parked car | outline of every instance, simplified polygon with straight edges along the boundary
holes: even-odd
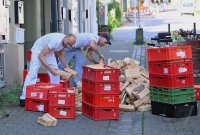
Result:
[[[182,5],[181,11],[181,15],[186,14],[190,14],[194,16],[195,8],[194,3],[191,1],[186,1],[188,2],[183,2]]]

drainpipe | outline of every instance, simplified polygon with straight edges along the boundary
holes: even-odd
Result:
[[[90,17],[91,24],[91,28],[90,28],[92,33],[95,34],[99,33],[98,32],[98,27],[96,21],[96,0],[91,0],[91,6],[90,4],[91,13],[90,11],[91,15],[91,19]]]
[[[138,21],[140,27],[140,0],[138,0]]]
[[[63,2],[63,6],[66,7],[66,11],[67,15],[65,19],[64,20],[64,34],[72,33],[72,24],[70,20],[69,19],[69,11],[71,11],[72,5],[71,6],[72,1],[71,3],[72,0],[64,0]]]
[[[56,0],[51,0],[51,14],[52,24],[52,28],[51,26],[52,30],[50,31],[54,32],[57,32],[57,21],[56,8],[57,3]]]
[[[78,22],[79,23],[78,26],[80,34],[82,31],[83,33],[82,24],[83,26],[82,12],[83,12],[82,9],[83,4],[83,0],[79,0],[78,3],[78,14],[79,12],[78,19],[79,17]]]
[[[58,8],[58,32],[63,33],[64,33],[64,29],[63,25],[64,27],[63,22],[63,0],[58,0],[57,3],[58,3],[57,8],[58,6],[57,10]]]

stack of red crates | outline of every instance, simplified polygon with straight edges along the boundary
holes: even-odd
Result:
[[[62,85],[61,84],[57,84],[41,83],[37,83],[39,84],[35,84],[27,86],[26,91],[26,92],[25,109],[28,110],[33,111],[48,112],[48,107],[49,95],[49,91],[54,90],[56,90],[62,88]]]
[[[194,81],[193,80],[193,68],[191,58],[192,58],[191,47],[192,46],[171,46],[173,47],[153,48],[147,50],[148,54],[149,69],[150,79],[150,84],[151,86],[167,88],[177,88],[184,87],[193,86]]]
[[[87,116],[95,120],[118,120],[119,118],[119,84],[119,73],[120,73],[119,69],[114,68],[104,65],[104,68],[98,69],[93,68],[89,66],[83,66],[82,90],[82,114]]]
[[[68,119],[69,118],[75,118],[75,89],[73,88],[64,88],[60,89],[53,89],[49,91],[49,115],[50,113],[53,117],[58,118]]]
[[[185,46],[175,46],[159,48],[151,48],[147,50],[148,56],[149,67],[150,85],[150,92],[154,92],[150,94],[151,98],[152,109],[152,113],[155,114],[165,115],[167,117],[184,117],[186,116],[188,112],[185,112],[191,107],[191,105],[195,107],[194,108],[191,113],[191,115],[196,115],[196,103],[194,97],[188,97],[188,99],[182,98],[181,99],[181,94],[185,96],[188,96],[184,95],[184,90],[186,90],[190,92],[189,90],[191,90],[191,94],[192,92],[194,83],[193,74],[193,67],[191,59],[192,57],[192,53],[190,44]],[[185,103],[184,101],[193,101],[191,102]],[[167,96],[166,100],[162,99],[166,97]],[[187,106],[187,110],[186,109],[186,104]]]
[[[53,116],[53,117],[58,118],[66,119],[71,118],[75,118],[75,88],[63,88],[61,84],[40,83],[39,83],[37,84],[27,86],[26,95],[25,105],[25,109],[31,111],[43,112],[47,112]]]

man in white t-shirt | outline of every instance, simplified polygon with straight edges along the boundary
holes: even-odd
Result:
[[[50,77],[50,82],[55,84],[59,84],[60,82],[60,76],[58,75],[57,74],[56,70],[58,69],[57,60],[56,62],[55,52],[61,61],[62,62],[64,67],[68,67],[68,65],[65,60],[65,59],[62,54],[63,49],[72,46],[76,41],[76,36],[72,34],[65,35],[61,33],[51,33],[43,36],[36,40],[36,41],[31,49],[32,55],[31,53],[31,58],[30,67],[29,71],[27,75],[24,83],[22,95],[20,97],[20,106],[24,106],[24,102],[26,95],[26,86],[33,84],[35,84],[37,80],[38,71],[42,63],[47,69],[47,71]]]
[[[98,46],[102,47],[108,44],[111,45],[110,39],[108,35],[106,34],[100,36],[90,33],[78,33],[80,34],[76,34],[76,43],[72,46],[69,48],[65,48],[63,52],[63,54],[67,63],[69,63],[71,59],[74,59],[74,70],[78,73],[77,77],[74,78],[73,86],[77,86],[75,85],[81,80],[82,76],[82,68],[84,61],[84,57],[81,50],[82,49],[84,48],[87,49],[87,53],[86,55],[88,59],[89,60],[95,64],[98,64],[100,59],[104,60],[104,56],[99,50],[97,45],[100,45]],[[64,68],[64,66],[60,60],[58,63],[59,70]],[[99,60],[95,60],[93,56],[93,52],[94,52],[99,56]]]

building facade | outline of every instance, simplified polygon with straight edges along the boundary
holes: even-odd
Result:
[[[0,4],[0,12],[3,8],[6,10],[2,13],[6,13],[8,16],[6,21],[0,13],[0,23],[8,26],[6,34],[2,33],[1,27],[0,32],[1,36],[5,39],[3,43],[0,39],[0,48],[4,49],[4,66],[3,74],[5,78],[1,79],[1,69],[2,65],[0,65],[0,85],[2,81],[3,83],[2,87],[6,83],[10,84],[17,80],[22,84],[23,82],[23,71],[26,66],[26,53],[32,46],[36,40],[38,38],[48,33],[53,32],[59,32],[67,34],[70,33],[90,32],[91,33],[97,34],[98,31],[96,19],[96,0],[17,0],[13,1],[7,0],[3,0]]]

